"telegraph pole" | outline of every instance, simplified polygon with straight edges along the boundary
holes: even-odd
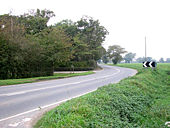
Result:
[[[13,38],[13,23],[12,14],[11,16],[11,32]]]
[[[145,37],[145,61],[147,61],[147,57],[146,50],[146,35]]]
[[[11,9],[9,15],[10,13],[11,24],[10,28],[11,26],[11,34],[13,38],[13,19],[12,15],[12,11]]]

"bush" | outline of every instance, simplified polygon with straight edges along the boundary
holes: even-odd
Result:
[[[44,76],[53,75],[53,70],[52,65],[47,59],[44,55],[44,51],[42,47],[37,43],[32,42],[25,37],[20,36],[22,35],[17,35],[17,39],[16,37],[9,37],[6,35],[0,34],[0,79],[7,79],[26,78],[31,77]]]
[[[93,66],[89,61],[84,61],[78,62],[74,61],[70,61],[70,62],[59,64],[58,63],[54,70],[57,71],[74,71],[72,70],[77,71],[83,71],[94,70],[95,66],[94,68],[94,64]]]

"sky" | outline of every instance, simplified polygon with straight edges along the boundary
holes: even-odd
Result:
[[[1,0],[0,15],[8,13],[12,10],[12,14],[19,15],[27,12],[32,9],[48,9],[54,12],[56,16],[49,21],[49,24],[53,24],[65,19],[70,19],[74,21],[80,20],[83,15],[87,15],[92,17],[96,20],[99,20],[100,24],[106,28],[110,32],[106,39],[103,45],[106,49],[111,45],[119,45],[129,52],[136,53],[136,58],[145,56],[145,37],[146,35],[147,53],[147,57],[151,57],[158,60],[162,57],[165,59],[170,57],[170,0],[26,0],[28,1],[22,0]]]

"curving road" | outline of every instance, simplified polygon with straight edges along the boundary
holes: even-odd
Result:
[[[106,85],[110,83],[115,83],[121,80],[122,79],[136,74],[136,70],[126,68],[116,67],[104,65],[99,65],[104,68],[103,69],[103,70],[98,71],[94,74],[83,76],[74,77],[62,79],[52,80],[25,84],[15,85],[0,87],[0,127],[17,127],[17,123],[14,123],[10,125],[7,124],[11,123],[11,119],[16,118],[25,114],[36,111],[40,108],[44,108],[70,99],[90,92],[95,90],[99,87]]]

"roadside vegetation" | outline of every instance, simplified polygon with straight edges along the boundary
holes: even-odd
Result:
[[[76,128],[80,127],[101,128],[111,128],[109,127],[118,128],[124,128],[122,127],[134,128],[138,127],[143,128],[160,128],[166,127],[165,124],[166,121],[170,121],[170,64],[158,64],[157,70],[153,71],[150,69],[144,69],[141,64],[119,64],[119,66],[137,69],[138,73],[134,76],[125,79],[116,84],[112,84],[100,88],[96,91],[91,93],[69,101],[64,103],[52,110],[46,113],[37,123],[34,127],[37,128],[65,128],[72,127]]]
[[[75,73],[54,73],[54,75],[52,76],[36,77],[30,78],[14,79],[0,80],[0,86],[9,85],[20,84],[27,83],[31,83],[40,81],[45,80],[58,79],[70,77],[77,76],[79,76],[92,74],[95,72],[91,71],[87,71],[89,72]]]
[[[19,16],[8,14],[0,15],[0,79],[10,79],[29,78],[34,77],[54,75],[53,72],[57,70],[72,70],[74,67],[74,70],[94,70],[97,66],[97,60],[99,60],[106,51],[102,45],[108,32],[104,26],[100,25],[100,22],[88,16],[84,16],[79,20],[75,22],[69,20],[65,20],[57,22],[53,25],[47,25],[50,19],[55,16],[54,12],[49,10],[43,9],[45,10],[36,9],[38,10],[32,10],[29,12]]]

